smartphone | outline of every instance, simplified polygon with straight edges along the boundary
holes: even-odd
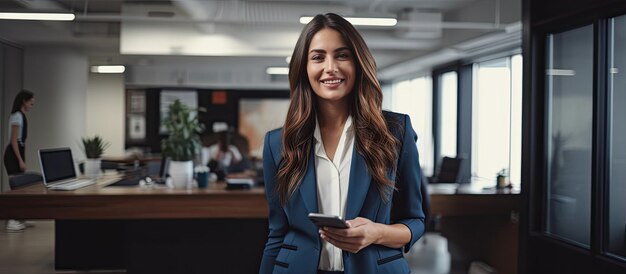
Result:
[[[345,220],[339,216],[323,214],[313,213],[309,213],[308,217],[316,226],[320,227],[320,228],[325,226],[339,228],[349,228],[349,227]]]

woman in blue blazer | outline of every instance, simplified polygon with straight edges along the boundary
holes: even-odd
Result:
[[[360,274],[377,273],[409,273],[410,269],[403,255],[421,236],[424,230],[418,154],[415,142],[417,138],[407,115],[381,111],[382,91],[376,76],[376,66],[372,55],[361,36],[351,24],[337,14],[316,15],[304,28],[296,44],[290,63],[289,73],[291,101],[284,127],[267,133],[264,144],[263,161],[266,195],[269,207],[269,233],[259,273],[295,273],[299,274],[332,273]],[[344,229],[328,227],[318,228],[308,217],[309,212],[337,215],[347,220],[349,227]]]

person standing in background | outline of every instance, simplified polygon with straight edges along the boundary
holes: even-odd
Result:
[[[26,90],[21,90],[16,96],[13,103],[11,113],[9,120],[9,143],[6,148],[4,154],[4,163],[8,176],[19,174],[26,171],[25,154],[25,144],[28,133],[28,123],[25,113],[29,111],[34,105],[34,96],[33,92]],[[19,232],[24,230],[26,226],[23,221],[13,220],[8,220],[7,225],[7,231],[12,232]]]

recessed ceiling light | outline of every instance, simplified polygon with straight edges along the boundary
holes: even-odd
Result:
[[[75,15],[71,13],[18,13],[4,12],[0,12],[0,19],[15,20],[39,20],[62,21],[72,21],[75,19]]]
[[[397,23],[397,19],[393,18],[384,18],[364,17],[343,17],[353,25],[370,26],[395,26]],[[311,16],[304,16],[300,17],[300,24],[307,24],[314,18]]]
[[[91,66],[91,72],[94,73],[123,73],[125,70],[125,66],[121,65],[103,65],[99,66]]]

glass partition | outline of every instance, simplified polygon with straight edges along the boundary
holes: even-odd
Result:
[[[579,245],[590,246],[590,224],[593,128],[593,48],[594,35],[592,25],[576,29],[548,35],[546,42],[546,61],[547,121],[547,152],[548,156],[546,170],[547,188],[547,213],[546,232]]]

